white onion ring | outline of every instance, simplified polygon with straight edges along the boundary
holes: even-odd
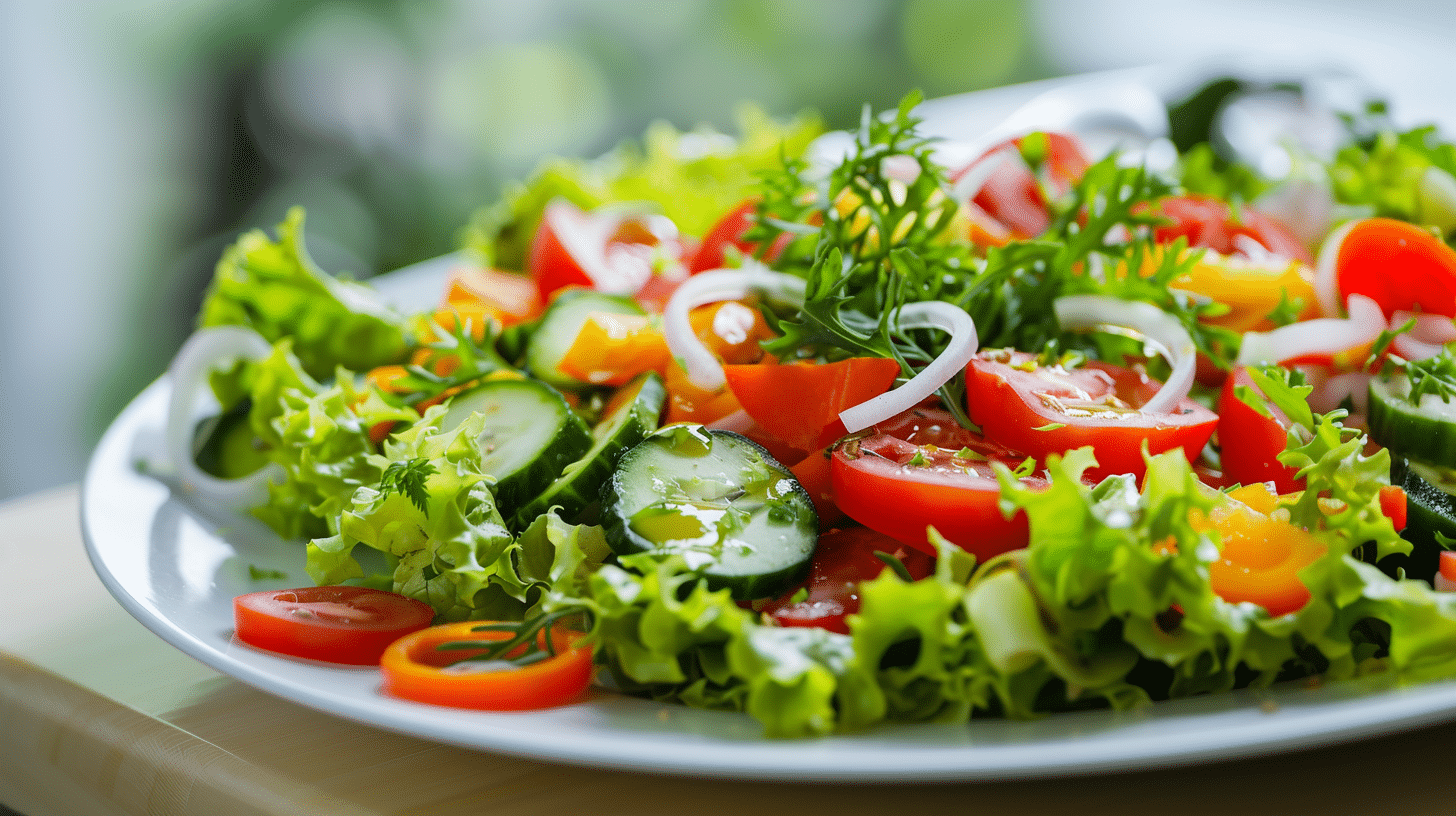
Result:
[[[946,349],[912,378],[897,388],[843,411],[839,415],[848,432],[853,433],[908,410],[928,397],[967,366],[974,357],[978,348],[978,336],[974,320],[961,308],[943,301],[924,301],[907,304],[898,311],[896,318],[900,329],[932,328],[950,332],[951,338]]]
[[[1393,313],[1390,323],[1391,330],[1398,329],[1412,319],[1416,323],[1410,331],[1397,334],[1392,341],[1391,349],[1402,358],[1409,361],[1425,360],[1440,354],[1446,344],[1456,342],[1456,321],[1445,315],[1398,310]]]
[[[1077,331],[1106,331],[1121,328],[1130,329],[1152,345],[1173,369],[1157,392],[1140,410],[1145,413],[1169,413],[1190,393],[1194,378],[1197,358],[1196,347],[1186,328],[1168,313],[1148,302],[1127,300],[1099,295],[1077,295],[1058,298],[1054,303],[1054,311],[1063,329]]]
[[[1014,157],[1019,161],[1020,157],[1019,150],[1012,144],[986,154],[971,163],[965,170],[951,185],[950,195],[958,203],[971,202],[1002,164]]]
[[[694,333],[689,318],[691,310],[699,306],[727,300],[739,300],[761,291],[802,305],[806,286],[805,280],[786,273],[775,272],[762,265],[748,261],[742,268],[703,271],[689,278],[675,290],[664,308],[663,323],[664,335],[673,357],[681,361],[693,385],[708,391],[717,391],[726,384],[722,364]]]
[[[1363,295],[1353,294],[1347,299],[1348,317],[1325,317],[1294,323],[1265,332],[1245,332],[1237,361],[1241,366],[1271,363],[1281,364],[1304,357],[1334,355],[1374,342],[1387,325],[1383,312],[1375,301]]]
[[[1358,222],[1352,221],[1341,226],[1330,233],[1321,246],[1315,269],[1314,290],[1322,314],[1329,318],[1341,318],[1337,263],[1341,245],[1348,234]]]
[[[171,393],[164,440],[166,458],[184,489],[197,494],[206,501],[232,509],[250,508],[266,501],[268,479],[280,472],[274,463],[239,479],[217,478],[198,467],[193,456],[193,438],[198,399],[208,386],[208,374],[217,367],[240,359],[259,360],[267,358],[272,352],[272,347],[261,335],[250,329],[238,326],[222,326],[198,330],[185,342],[169,366],[168,375],[171,381]]]

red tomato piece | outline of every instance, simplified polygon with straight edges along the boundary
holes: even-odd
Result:
[[[635,294],[655,278],[654,265],[663,252],[672,257],[681,253],[674,226],[664,217],[618,208],[604,208],[588,213],[568,201],[558,199],[547,205],[532,243],[527,263],[529,274],[536,284],[543,302],[549,302],[552,293],[569,286],[582,286],[609,293]]]
[[[1051,224],[1047,200],[1036,175],[1024,158],[1030,138],[1045,138],[1045,153],[1040,164],[1043,174],[1058,192],[1063,192],[1082,177],[1089,165],[1084,152],[1073,136],[1057,133],[1041,133],[1022,136],[998,144],[954,176],[957,180],[984,161],[998,161],[997,166],[971,199],[980,211],[998,223],[1008,227],[1015,238],[1024,239],[1041,234]]]
[[[443,644],[488,643],[513,637],[510,632],[481,630],[488,622],[470,621],[439,625],[411,633],[391,644],[381,659],[382,691],[387,695],[435,705],[494,711],[519,711],[560,706],[580,698],[589,687],[592,674],[592,648],[578,644],[584,633],[558,629],[551,631],[551,656],[527,665],[505,668],[478,662],[479,671],[464,671],[450,666],[482,652],[471,648],[440,649]],[[545,631],[537,636],[537,647],[548,649]]]
[[[926,529],[932,525],[944,538],[982,559],[1025,546],[1029,531],[1024,513],[1005,519],[999,508],[1000,487],[991,464],[995,460],[1014,468],[1021,461],[1006,449],[952,423],[944,425],[932,418],[936,412],[923,412],[921,420],[888,422],[894,430],[924,439],[933,436],[937,442],[910,441],[882,431],[866,438],[852,438],[834,448],[831,473],[835,502],[850,517],[915,549],[934,554]],[[1027,477],[1023,482],[1038,486],[1046,485],[1042,477]],[[925,409],[912,409],[912,415]]]
[[[816,627],[845,634],[849,633],[846,617],[860,610],[859,583],[877,577],[888,565],[875,553],[879,552],[900,560],[911,577],[917,580],[933,572],[933,559],[921,551],[907,548],[891,537],[862,526],[829,531],[820,536],[810,565],[810,576],[804,584],[768,603],[761,611],[783,626]],[[800,601],[793,600],[802,588],[807,593]]]
[[[1240,366],[1225,379],[1217,404],[1219,439],[1223,477],[1231,483],[1250,485],[1272,481],[1277,493],[1284,494],[1304,490],[1304,480],[1296,478],[1297,470],[1278,461],[1277,456],[1287,448],[1287,432],[1292,423],[1285,414],[1272,404],[1266,405],[1273,416],[1266,416],[1239,398],[1235,389],[1245,385],[1262,399],[1262,393],[1250,378],[1247,368]]]
[[[839,413],[888,391],[901,371],[898,361],[888,358],[863,357],[829,363],[795,362],[782,364],[726,365],[724,371],[728,386],[745,412],[764,430],[799,450],[806,452],[822,449],[847,433]]]
[[[1386,218],[1372,218],[1353,224],[1339,245],[1335,265],[1340,304],[1352,294],[1363,294],[1379,304],[1388,321],[1396,311],[1413,311],[1456,317],[1456,252],[1437,236],[1424,228],[1402,221]]]
[[[434,617],[434,610],[423,602],[390,592],[354,586],[317,586],[294,589],[261,591],[237,596],[233,602],[236,637],[254,647],[310,659],[352,665],[376,665],[387,646],[401,636],[428,626]]]
[[[1098,463],[1095,474],[1132,473],[1140,478],[1147,468],[1141,450],[1145,442],[1152,455],[1179,448],[1194,462],[1217,426],[1218,416],[1187,397],[1168,413],[1148,414],[1139,410],[1156,394],[1160,384],[1136,370],[1095,361],[1074,369],[1038,364],[1035,355],[1023,352],[982,352],[967,368],[967,407],[971,420],[979,424],[987,438],[1008,448],[1044,460],[1047,455],[1092,446]]]
[[[1408,520],[1408,498],[1403,488],[1396,485],[1389,485],[1381,487],[1379,494],[1379,501],[1382,513],[1391,520],[1393,528],[1398,532],[1404,529]]]
[[[743,236],[754,224],[753,216],[758,201],[750,198],[728,212],[711,228],[687,263],[688,271],[693,274],[704,271],[722,268],[726,260],[728,246],[734,247],[745,257],[757,252],[758,244],[744,240]],[[784,233],[774,240],[764,257],[765,261],[772,262],[782,251],[792,238],[790,234]]]
[[[1186,238],[1189,246],[1212,249],[1224,255],[1250,256],[1239,237],[1253,240],[1271,254],[1312,264],[1313,258],[1310,252],[1289,229],[1274,219],[1248,208],[1235,211],[1231,205],[1215,197],[1203,195],[1185,195],[1166,198],[1158,202],[1158,214],[1173,222],[1154,229],[1154,238],[1159,243],[1170,243],[1180,237]]]

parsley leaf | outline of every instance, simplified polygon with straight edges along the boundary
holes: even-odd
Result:
[[[427,513],[428,492],[425,486],[428,477],[437,472],[435,468],[426,458],[416,458],[405,461],[391,463],[381,476],[379,489],[382,494],[396,493],[405,496],[423,513]]]

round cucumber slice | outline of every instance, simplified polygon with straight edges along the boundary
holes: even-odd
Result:
[[[507,515],[536,496],[561,474],[562,470],[592,447],[592,438],[585,422],[572,411],[560,393],[544,383],[527,379],[499,379],[485,381],[473,389],[451,399],[441,429],[452,430],[473,414],[481,414],[485,422],[476,442],[481,456],[482,471],[495,478],[494,494],[503,515]]]
[[[566,466],[562,474],[537,497],[525,505],[511,520],[512,529],[523,530],[542,514],[554,507],[560,507],[562,519],[573,521],[598,500],[602,486],[610,477],[622,453],[642,441],[657,428],[666,397],[665,387],[661,377],[654,372],[647,372],[619,390],[592,431],[594,445],[582,458]]]
[[[561,372],[558,367],[578,335],[590,314],[602,312],[636,316],[646,315],[646,311],[630,297],[604,294],[588,290],[571,290],[557,296],[542,316],[540,324],[532,334],[526,350],[525,364],[532,376],[564,390],[574,390],[596,386],[576,379]]]
[[[665,556],[681,555],[692,569],[700,571],[712,589],[727,588],[739,600],[774,596],[805,579],[818,536],[818,519],[809,496],[789,472],[757,444],[735,433],[682,424],[663,427],[623,455],[612,478],[602,487],[602,521],[610,547],[619,555],[646,552]]]
[[[1456,472],[1412,461],[1394,456],[1391,469],[1391,483],[1402,488],[1406,495],[1407,521],[1400,535],[1413,546],[1410,554],[1391,554],[1380,560],[1378,566],[1392,576],[1398,567],[1406,576],[1432,581],[1439,567],[1440,552],[1445,549],[1436,538],[1437,533],[1450,539],[1456,539],[1456,488]]]
[[[1405,456],[1441,467],[1456,468],[1456,401],[1445,402],[1436,394],[1424,394],[1417,403],[1410,399],[1410,380],[1402,374],[1371,379],[1369,390],[1369,429],[1371,438],[1398,456]]]

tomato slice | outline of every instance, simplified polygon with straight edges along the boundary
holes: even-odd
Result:
[[[435,705],[494,711],[519,711],[560,706],[580,698],[589,687],[592,674],[592,648],[578,644],[584,633],[561,629],[551,630],[552,655],[528,665],[500,665],[505,661],[458,662],[479,655],[482,650],[467,647],[470,642],[488,643],[513,638],[511,632],[481,630],[488,622],[468,621],[439,625],[411,633],[391,644],[381,659],[382,691],[387,695]],[[549,649],[545,630],[537,635],[537,648]],[[444,644],[465,645],[443,649]]]
[[[838,415],[843,411],[888,391],[901,371],[899,363],[889,358],[862,357],[827,363],[797,361],[783,364],[725,365],[724,370],[727,383],[745,412],[763,429],[796,449],[806,452],[821,449],[848,433]]]
[[[1236,389],[1247,387],[1262,400],[1262,393],[1249,375],[1247,367],[1240,367],[1230,374],[1225,381],[1217,403],[1219,440],[1223,476],[1232,483],[1251,485],[1271,481],[1278,493],[1291,493],[1304,489],[1304,480],[1296,478],[1297,470],[1279,462],[1277,456],[1287,448],[1287,432],[1293,422],[1276,406],[1265,403],[1273,416],[1266,416],[1240,398]]]
[[[769,603],[760,610],[782,626],[821,628],[845,634],[849,632],[846,616],[858,612],[860,606],[859,583],[879,575],[887,565],[876,553],[882,553],[900,560],[913,580],[923,578],[933,571],[934,560],[924,552],[908,548],[889,536],[864,527],[852,527],[830,531],[820,536],[810,565],[810,575],[805,583]],[[802,599],[795,600],[802,589],[806,593]]]
[[[549,302],[551,294],[568,286],[582,286],[609,293],[635,294],[654,279],[654,266],[664,253],[669,257],[681,255],[675,227],[665,217],[619,208],[602,208],[589,213],[566,200],[558,199],[547,205],[532,243],[527,263],[528,270],[539,291],[542,302]]]
[[[1184,195],[1165,198],[1157,203],[1157,214],[1172,222],[1154,229],[1155,242],[1167,244],[1181,237],[1186,238],[1189,246],[1209,248],[1225,255],[1251,256],[1246,240],[1253,240],[1267,252],[1280,257],[1298,260],[1311,265],[1314,259],[1310,252],[1289,229],[1274,219],[1249,208],[1234,209],[1230,204],[1213,196],[1201,195]]]
[[[315,586],[293,589],[261,591],[238,596],[233,601],[235,632],[238,639],[255,647],[309,659],[352,665],[376,665],[387,646],[401,636],[429,626],[435,613],[428,604],[395,593],[355,586]]]
[[[1049,455],[1091,445],[1099,462],[1094,474],[1131,473],[1140,477],[1147,467],[1141,452],[1145,442],[1153,455],[1181,447],[1190,461],[1195,461],[1218,423],[1218,416],[1189,398],[1180,401],[1172,412],[1151,414],[1140,411],[1161,385],[1137,370],[1095,361],[1074,369],[1039,364],[1036,355],[1024,352],[988,351],[973,359],[967,370],[967,409],[972,420],[980,425],[986,437],[1010,449],[1042,459]]]
[[[1372,218],[1355,223],[1340,242],[1335,262],[1335,272],[1341,304],[1352,294],[1363,294],[1378,303],[1388,321],[1396,311],[1414,311],[1456,317],[1456,252],[1433,233],[1414,224],[1387,218]]]
[[[979,211],[1010,230],[1013,238],[1024,239],[1041,234],[1051,224],[1048,203],[1037,177],[1024,155],[1035,146],[1044,154],[1040,163],[1045,176],[1060,193],[1084,175],[1090,164],[1075,137],[1059,133],[1035,133],[1015,138],[996,145],[953,177],[957,180],[984,161],[999,161],[997,166],[971,199]],[[1033,140],[1045,140],[1034,145]]]
[[[834,448],[831,473],[835,502],[848,516],[911,547],[934,554],[926,529],[932,525],[944,538],[982,559],[1025,546],[1029,531],[1024,513],[1005,519],[999,508],[999,485],[991,463],[998,461],[1014,468],[1021,460],[1004,448],[956,425],[943,410],[912,409],[910,419],[898,418],[886,425],[910,440],[883,431],[867,437],[849,439]],[[1043,477],[1028,477],[1022,481],[1035,486],[1045,486]]]

